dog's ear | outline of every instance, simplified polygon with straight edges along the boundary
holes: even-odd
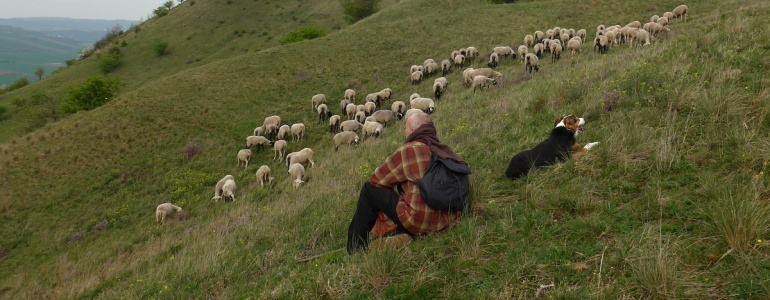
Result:
[[[558,125],[564,118],[564,116],[559,116],[561,117],[557,118],[552,127],[556,127],[556,125]]]

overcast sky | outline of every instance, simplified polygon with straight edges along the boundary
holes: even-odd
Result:
[[[116,20],[116,19],[137,21],[141,19],[147,19],[154,9],[162,5],[166,0],[0,0],[0,18],[46,17],[59,17],[83,19],[93,19]],[[179,2],[174,0],[175,5]]]

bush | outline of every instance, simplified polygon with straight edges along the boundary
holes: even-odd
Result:
[[[290,32],[279,40],[280,44],[288,44],[297,42],[308,39],[312,39],[324,36],[330,31],[326,28],[322,27],[313,25],[307,25],[299,28]]]
[[[157,43],[156,44],[154,48],[156,55],[158,56],[162,56],[166,54],[167,54],[168,44],[168,43],[164,41],[161,41]]]
[[[18,89],[25,86],[29,84],[29,82],[28,78],[24,77],[22,77],[12,83],[7,89],[7,91],[10,91]]]
[[[5,106],[1,105],[0,106],[0,120],[4,119],[5,117],[5,113],[7,112],[7,108]]]
[[[94,48],[92,49],[100,49],[108,45],[112,42],[123,33],[122,26],[118,24],[117,24],[111,28],[101,39],[94,43]]]
[[[340,0],[346,20],[350,23],[354,23],[373,14],[379,10],[379,0]]]
[[[90,78],[82,85],[78,87],[71,88],[66,92],[64,102],[61,107],[62,113],[74,113],[81,110],[90,110],[96,108],[113,99],[119,90],[119,79],[107,79],[101,76],[97,75]]]
[[[153,9],[153,14],[157,17],[162,17],[168,14],[169,13],[169,9],[163,6],[157,8],[154,11]]]
[[[70,60],[66,60],[65,62],[67,66],[71,66],[75,64],[76,60],[74,59],[68,59]]]
[[[110,51],[100,56],[99,61],[99,66],[101,71],[106,74],[114,70],[120,66],[120,59],[121,55],[119,51],[118,52]],[[114,48],[117,49],[119,48]]]

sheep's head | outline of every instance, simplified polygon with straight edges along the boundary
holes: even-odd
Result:
[[[403,114],[401,113],[396,113],[396,117],[399,121],[400,120],[403,118]]]
[[[299,179],[297,179],[293,181],[292,184],[294,188],[298,188],[305,182]]]
[[[353,144],[359,144],[359,137],[356,136],[354,139]]]

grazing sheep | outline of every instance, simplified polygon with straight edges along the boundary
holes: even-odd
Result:
[[[275,138],[278,139],[285,139],[287,134],[289,134],[290,130],[290,126],[288,125],[283,125],[279,128],[278,133]]]
[[[251,150],[247,149],[241,149],[237,154],[237,163],[239,167],[243,161],[245,166],[244,169],[246,169],[251,158],[252,154]]]
[[[508,46],[499,46],[494,48],[493,47],[493,52],[498,54],[500,56],[506,57],[510,56],[514,56],[515,59],[515,54],[512,48]]]
[[[474,47],[468,47],[466,50],[466,59],[472,61],[479,56],[479,51]]]
[[[460,54],[459,50],[453,50],[450,55],[450,59],[453,61],[455,56],[459,55]]]
[[[259,187],[264,187],[264,183],[266,182],[271,185],[274,183],[274,178],[271,174],[271,171],[268,165],[262,165],[256,172],[256,177],[257,183],[261,186]]]
[[[333,138],[335,146],[335,151],[338,151],[339,146],[342,145],[358,144],[359,143],[359,139],[358,135],[354,132],[350,131],[344,131],[335,135]]]
[[[417,71],[421,71],[423,67],[424,66],[416,65],[412,65],[410,68],[410,74],[413,73]]]
[[[313,156],[314,152],[309,148],[305,148],[299,151],[290,153],[287,157],[287,167],[293,165],[291,164],[299,163],[304,165],[309,163],[309,167],[314,165]]]
[[[426,98],[414,98],[416,99],[410,101],[410,108],[414,109],[418,109],[421,110],[426,113],[431,114],[435,111],[435,105],[432,99]]]
[[[644,30],[648,31],[651,36],[655,39],[657,40],[656,34],[657,35],[662,32],[669,31],[671,30],[658,23],[646,23],[644,27]]]
[[[379,124],[387,125],[392,122],[396,120],[400,119],[404,116],[401,113],[390,110],[378,110],[372,114],[372,116],[376,122],[381,123]]]
[[[539,72],[539,61],[538,57],[534,54],[533,53],[529,53],[526,57],[525,68],[525,72],[533,73],[533,71],[538,72]]]
[[[433,85],[434,95],[438,101],[446,90],[448,83],[445,77],[441,77],[435,80]]]
[[[526,45],[522,45],[518,47],[517,53],[521,59],[522,64],[523,63],[526,55],[528,52],[528,48]]]
[[[596,30],[598,31],[596,32],[603,31],[604,31],[606,27],[604,26],[606,25],[598,25]]]
[[[321,104],[317,107],[317,111],[319,118],[319,123],[324,123],[332,114],[329,110],[327,105],[325,104]]]
[[[392,98],[393,93],[392,89],[388,88],[385,88],[378,93],[379,96],[381,101],[385,102],[386,101],[390,101]]]
[[[366,118],[364,124],[367,122],[376,122],[376,120],[373,116],[369,116],[367,117]]]
[[[327,103],[327,100],[325,94],[317,94],[311,97],[312,110],[315,110],[317,106],[323,103]]]
[[[305,173],[305,169],[302,164],[297,163],[290,165],[288,172],[290,174],[290,178],[292,181],[292,185],[295,189],[300,187],[304,182],[303,180]]]
[[[305,129],[305,125],[302,123],[294,123],[296,124],[292,124],[290,130],[292,134],[292,139],[294,142],[296,137],[296,142],[298,142],[304,137]]]
[[[664,27],[668,26],[669,22],[669,21],[668,17],[664,17],[666,16],[660,18],[655,22],[657,23]]]
[[[284,140],[277,140],[274,144],[274,156],[273,161],[277,158],[279,158],[280,163],[283,159],[287,146],[287,142]]]
[[[569,30],[568,28],[568,33],[571,39],[572,38],[576,36],[576,32],[575,29],[570,28]]]
[[[329,122],[330,133],[334,133],[338,132],[340,128],[341,118],[339,115],[332,115],[334,116],[330,117]]]
[[[359,122],[362,123],[363,123],[366,117],[366,113],[363,111],[359,111],[355,114],[354,119],[354,120]]]
[[[610,45],[617,44],[617,35],[618,35],[617,31],[613,30],[612,30],[605,32],[605,36],[607,39],[607,45]]]
[[[234,193],[236,189],[236,185],[234,180],[232,179],[228,179],[222,187],[222,199],[225,201],[235,201]]]
[[[571,38],[569,34],[567,33],[563,33],[560,38],[562,45],[566,45],[570,39]]]
[[[405,103],[402,101],[394,101],[391,105],[391,111],[398,113],[400,113],[403,115],[406,111],[407,109]]]
[[[434,62],[428,63],[430,64],[425,65],[425,75],[427,76],[431,75],[435,73],[439,70],[440,66],[436,63]]]
[[[452,62],[449,59],[445,59],[441,61],[442,76],[446,76],[451,70],[452,66]]]
[[[456,56],[455,55],[454,61],[454,65],[456,66],[463,67],[464,65],[465,60],[465,56],[461,54]]]
[[[345,115],[346,113],[346,109],[348,105],[352,103],[351,101],[347,99],[342,99],[340,103],[340,113],[341,115]]]
[[[547,39],[547,38],[542,40],[543,48],[543,52],[550,52],[550,45],[552,41],[551,39]]]
[[[650,36],[649,32],[643,29],[638,29],[634,38],[634,44],[637,40],[638,41],[640,45],[644,40],[644,46],[651,44],[650,43]]]
[[[525,44],[528,48],[529,47],[533,46],[534,42],[534,37],[531,35],[526,35],[524,38],[524,46]]]
[[[419,84],[423,77],[423,73],[420,71],[416,71],[412,73],[410,77],[410,82],[412,85],[416,85]]]
[[[547,29],[545,35],[546,33],[546,38],[549,39],[553,39],[555,36],[555,31],[552,29]]]
[[[259,126],[254,129],[253,135],[257,136],[258,135],[263,135],[264,131],[265,130],[263,126]]]
[[[681,6],[677,6],[672,12],[673,16],[673,18],[682,18],[682,16],[685,23],[688,11],[688,7],[685,5],[679,5]]]
[[[350,119],[354,118],[355,114],[357,111],[357,105],[351,103],[346,106],[345,111],[348,119]]]
[[[156,222],[160,225],[164,224],[167,217],[183,211],[181,207],[174,205],[170,203],[164,203],[157,206],[156,211]]]
[[[653,15],[650,19],[649,21],[652,22],[656,22],[659,18],[659,16],[657,15]]]
[[[562,46],[558,43],[551,43],[551,49],[550,47],[551,52],[552,62],[555,60],[560,60],[560,56],[562,51]]]
[[[421,97],[418,93],[414,93],[410,95],[410,101],[416,98],[420,98]]]
[[[582,37],[580,38],[583,40],[585,40],[587,35],[587,31],[584,29],[580,29],[576,32],[576,36]]]
[[[425,66],[431,63],[435,63],[436,62],[432,59],[431,58],[424,60],[423,65],[424,66]]]
[[[219,180],[215,186],[215,192],[214,196],[211,200],[218,201],[222,198],[223,191],[222,190],[225,183],[229,180],[234,180],[234,177],[231,175],[227,175],[223,177],[223,178]]]
[[[533,36],[534,38],[534,43],[540,43],[544,39],[545,35],[543,31],[538,31],[540,30],[536,31],[535,31]]]
[[[344,99],[345,99],[351,102],[349,103],[354,103],[355,101],[355,91],[352,89],[346,89],[344,93]]]
[[[496,68],[496,67],[498,64],[499,59],[499,55],[496,53],[492,52],[490,55],[488,64],[487,65],[491,68]]]
[[[250,136],[246,138],[246,148],[250,150],[250,146],[257,145],[257,151],[258,153],[262,147],[267,146],[271,146],[272,144],[270,140],[262,136]]]
[[[364,112],[366,116],[370,115],[376,110],[377,106],[374,102],[368,102],[364,104]]]
[[[636,28],[641,28],[641,24],[642,25],[639,21],[634,21],[629,23],[625,26],[627,27]]]
[[[483,75],[475,75],[473,79],[472,86],[474,95],[476,93],[476,89],[477,87],[480,91],[481,90],[485,87],[490,88],[490,85],[496,85],[497,81],[496,80]]]
[[[374,138],[378,138],[382,132],[383,128],[383,125],[378,122],[374,121],[375,122],[366,122],[363,127],[362,129],[363,135],[364,133],[363,139],[366,140],[369,136],[373,136]]]
[[[663,15],[663,17],[665,17],[670,21],[672,20],[674,16],[672,12],[668,11],[670,12],[665,12]]]
[[[469,86],[471,85],[474,77],[478,75],[483,75],[490,78],[499,78],[503,76],[503,74],[494,70],[490,68],[482,68],[472,69],[471,68],[464,70],[463,74],[466,85]]]
[[[276,133],[277,135],[277,131],[281,124],[281,118],[278,116],[273,115],[275,116],[266,117],[264,120],[263,125],[263,132],[267,134],[268,138],[272,138]]]
[[[467,68],[463,71],[462,75],[463,77],[463,81],[466,86],[466,87],[470,87],[470,84],[471,86],[473,75],[474,77],[473,73],[475,69],[473,68]],[[409,99],[412,100],[412,98]]]
[[[359,112],[365,112],[365,105],[363,104],[359,105],[357,105],[356,108],[356,113]]]
[[[574,57],[574,55],[577,51],[578,54],[581,50],[581,42],[577,40],[573,39],[570,39],[567,43],[567,48],[570,52],[571,53],[571,57]],[[604,37],[606,41],[606,37],[602,36],[600,37]]]
[[[541,57],[543,52],[544,52],[544,45],[540,43],[538,43],[534,45],[533,50],[534,54],[539,58]]]
[[[599,54],[604,54],[607,52],[608,46],[608,40],[606,36],[602,35],[601,36],[597,36],[595,39],[595,45],[594,50],[595,52],[598,47],[598,50]]]
[[[379,93],[371,93],[367,95],[365,99],[365,103],[375,103],[378,107],[381,100],[381,97]]]
[[[363,125],[363,124],[358,121],[354,119],[355,120],[351,120],[343,121],[341,124],[341,130],[344,131],[356,131],[360,130]]]

